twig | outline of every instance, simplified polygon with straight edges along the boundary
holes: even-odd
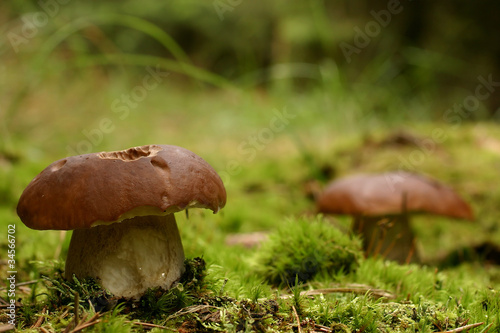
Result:
[[[482,331],[484,332],[481,333],[487,333],[494,323],[490,323],[486,329]]]
[[[139,325],[145,327],[157,328],[164,329],[169,329],[168,327],[154,324],[146,323],[142,322],[126,321],[125,322],[125,323],[129,323],[135,325]]]
[[[315,329],[319,329],[319,332],[324,332],[331,333],[333,330],[330,328],[329,327],[318,324],[315,324]]]
[[[16,287],[24,286],[27,285],[34,284],[40,281],[38,280],[33,280],[31,281],[16,283]],[[0,287],[0,290],[4,290],[8,288],[6,287]]]
[[[182,309],[171,315],[165,320],[168,321],[179,316],[181,316],[187,314],[196,312],[204,309],[211,308],[218,308],[210,305],[194,305],[183,309]]]
[[[43,306],[45,307],[43,308],[41,314],[35,323],[29,328],[39,328],[42,324],[45,318],[45,315],[47,310],[47,306]]]
[[[364,294],[368,293],[380,298],[385,297],[385,298],[394,299],[395,295],[387,291],[379,289],[374,289],[370,287],[366,286],[350,286],[352,287],[332,288],[318,289],[306,291],[303,291],[299,294],[302,296],[311,296],[323,294],[340,293],[349,293]],[[280,295],[280,299],[288,299],[294,296],[290,294]]]
[[[76,327],[75,323],[75,319],[73,318],[74,319],[70,320],[69,324],[68,324],[63,332],[64,333],[70,333],[74,328],[75,327]],[[86,314],[84,314],[82,318],[82,320],[85,320],[86,316]]]
[[[68,314],[69,312],[69,308],[67,308],[58,318],[59,322],[60,321],[65,318]]]
[[[95,313],[91,318],[87,320],[86,318],[87,318],[88,313],[84,313],[80,321],[80,323],[75,325],[76,319],[75,317],[66,328],[64,331],[66,333],[75,333],[80,331],[86,328],[94,325],[102,321],[98,318],[100,317],[100,313]],[[74,325],[74,328],[71,327]]]
[[[292,304],[292,307],[296,321],[297,321],[298,329],[298,333],[302,333],[302,331],[299,317],[297,312],[294,306]]]
[[[81,325],[77,327],[74,327],[76,328],[69,333],[75,333],[80,331],[84,329],[94,325],[102,321],[100,319],[92,322],[88,322]]]
[[[4,325],[0,325],[0,332],[7,332],[11,330],[14,330],[15,328],[15,326],[10,324],[2,324]]]
[[[3,309],[8,307],[11,306],[9,302],[8,304],[4,304],[0,305],[0,309]],[[22,304],[21,303],[16,301],[15,304],[16,308],[18,308],[22,306]]]
[[[454,329],[446,331],[439,332],[442,333],[455,333],[464,331],[480,326],[484,324],[484,322],[479,322],[481,323],[476,323],[464,326]]]
[[[71,333],[75,333],[80,331],[84,329],[85,328],[92,326],[102,321],[99,319],[98,319],[100,315],[99,313],[95,313],[88,321],[85,321],[86,317],[87,314],[84,315],[80,324],[76,325],[74,329],[69,332]]]

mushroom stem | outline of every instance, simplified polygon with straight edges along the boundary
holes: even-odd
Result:
[[[67,258],[65,275],[67,279],[71,279],[74,273],[78,278],[91,277],[99,279],[102,286],[116,296],[130,298],[138,298],[150,287],[170,288],[174,282],[178,281],[184,269],[184,253],[174,214],[170,214],[163,216],[141,216],[108,225],[101,225],[86,229],[78,229],[73,231]]]
[[[412,263],[421,261],[415,248],[415,237],[409,223],[409,219],[407,214],[401,214],[384,217],[379,216],[375,217],[359,216],[355,217],[352,229],[355,233],[360,234],[363,239],[363,246],[367,256],[373,255],[375,256],[379,255],[387,259],[396,261],[400,263],[406,263],[409,258]]]

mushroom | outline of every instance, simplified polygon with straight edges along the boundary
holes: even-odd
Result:
[[[74,230],[69,247],[65,270],[66,279],[72,278],[73,274],[80,278],[91,277],[99,279],[102,286],[118,297],[139,298],[149,287],[161,287],[168,290],[179,279],[184,269],[184,253],[174,213],[189,208],[207,208],[216,213],[226,204],[226,193],[221,179],[211,166],[199,156],[181,147],[165,145],[148,145],[120,151],[95,153],[69,157],[54,162],[33,179],[21,195],[17,208],[18,215],[28,227],[40,230]]]
[[[455,192],[450,188],[430,178],[407,172],[388,172],[380,174],[362,174],[350,176],[331,182],[319,196],[317,200],[317,210],[322,213],[329,214],[348,214],[354,216],[353,231],[360,234],[363,238],[365,253],[374,255],[381,254],[387,258],[402,263],[411,261],[416,262],[420,260],[415,247],[415,237],[409,225],[409,213],[429,213],[458,219],[473,220],[474,216],[470,206]]]

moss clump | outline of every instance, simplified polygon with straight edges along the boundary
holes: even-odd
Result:
[[[276,286],[285,285],[293,286],[297,282],[302,283],[310,280],[318,274],[324,274],[332,276],[356,270],[362,257],[361,242],[357,237],[346,234],[333,226],[326,223],[318,217],[313,220],[302,218],[290,220],[270,235],[269,240],[261,246],[256,256],[256,272],[271,284]]]
[[[445,305],[422,298],[418,303],[406,302],[385,302],[381,300],[374,300],[368,295],[363,296],[347,295],[337,299],[336,306],[331,306],[331,302],[325,298],[310,302],[309,306],[305,307],[307,311],[303,314],[317,323],[331,328],[333,332],[354,332],[358,331],[369,332],[428,332],[452,330],[470,324],[470,313],[460,305],[450,303]]]
[[[72,303],[78,301],[81,306],[87,308],[91,305],[97,311],[106,311],[111,309],[116,303],[111,294],[101,287],[98,280],[91,277],[80,279],[75,276],[70,280],[64,279],[61,267],[57,267],[48,275],[42,275],[45,286],[49,291],[47,294],[49,309],[55,309]]]
[[[193,259],[186,259],[184,263],[185,270],[178,283],[169,290],[165,290],[159,287],[148,289],[141,297],[138,303],[131,301],[127,302],[128,309],[131,313],[132,317],[136,318],[149,320],[161,318],[166,315],[171,314],[183,308],[193,305],[197,299],[206,293],[205,277],[206,275],[206,262],[201,258],[198,257]]]
[[[180,282],[190,289],[198,291],[201,291],[206,288],[205,278],[207,274],[206,269],[206,263],[203,258],[198,257],[191,259],[185,259],[184,266],[185,266],[185,270],[180,279]]]

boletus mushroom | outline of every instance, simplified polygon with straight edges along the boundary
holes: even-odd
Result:
[[[471,207],[451,188],[433,179],[417,174],[406,172],[389,172],[378,174],[361,174],[349,176],[331,182],[317,198],[317,211],[326,214],[346,214],[354,216],[353,231],[362,235],[365,253],[375,255],[382,255],[386,258],[403,263],[411,261],[416,263],[420,260],[415,245],[415,237],[409,223],[409,214],[420,213],[428,213],[453,218],[468,220],[474,219]]]
[[[168,289],[179,279],[184,269],[184,250],[173,213],[190,208],[207,208],[216,213],[226,204],[226,192],[220,177],[208,163],[196,154],[181,147],[166,145],[148,145],[120,151],[95,153],[69,157],[54,162],[33,179],[21,195],[17,208],[18,215],[28,227],[40,230],[73,230],[65,268],[65,276],[68,280],[74,275],[80,278],[91,277],[99,279],[103,287],[118,297],[139,298],[148,287],[159,287]]]

